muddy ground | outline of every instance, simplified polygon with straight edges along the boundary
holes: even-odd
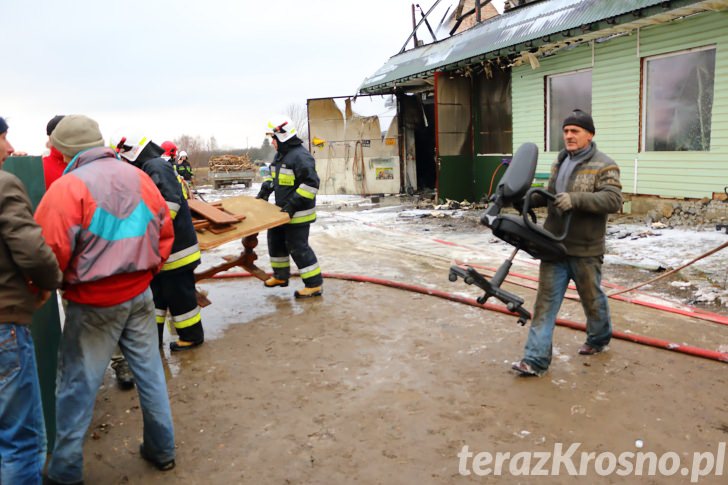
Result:
[[[694,452],[715,451],[720,443],[728,441],[727,364],[617,340],[602,354],[586,358],[576,354],[584,333],[560,327],[555,330],[554,361],[548,375],[534,379],[515,377],[509,363],[520,358],[527,331],[513,317],[440,298],[372,284],[327,278],[322,299],[297,302],[291,292],[302,283],[295,279],[289,288],[264,289],[259,281],[246,277],[203,283],[214,304],[202,311],[208,342],[192,352],[164,356],[176,429],[177,469],[166,473],[156,471],[137,456],[142,427],[136,391],[119,391],[110,372],[100,393],[85,450],[85,483],[407,484],[495,482],[492,476],[461,475],[459,453],[466,444],[471,452],[553,451],[556,444],[582,443],[578,452],[674,452],[688,465]],[[448,267],[456,259],[490,268],[500,263],[506,250],[483,244],[491,237],[479,227],[458,221],[423,221],[369,222],[337,210],[321,213],[310,238],[326,273],[369,276],[408,283],[472,298],[479,294],[469,285],[448,282]],[[615,328],[715,350],[728,343],[728,327],[617,301],[610,302]],[[598,476],[592,463],[585,477],[553,476],[513,476],[506,465],[500,483],[678,483],[687,481],[679,469],[675,477]],[[506,288],[524,297],[529,308],[536,293],[514,277]],[[566,300],[559,316],[583,322],[578,301]],[[234,242],[204,256],[208,265],[240,250]],[[511,271],[524,275],[536,275],[538,265],[524,257]],[[711,475],[699,483],[725,483],[726,477]],[[261,266],[268,269],[265,246],[259,248]],[[473,471],[471,457],[464,471]]]

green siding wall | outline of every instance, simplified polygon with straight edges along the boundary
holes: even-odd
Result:
[[[556,153],[544,153],[545,131],[545,76],[592,67],[592,111],[597,131],[595,141],[600,149],[616,160],[621,168],[624,192],[672,197],[709,197],[714,192],[723,192],[723,187],[728,185],[728,12],[709,12],[665,24],[642,28],[639,33],[635,32],[603,42],[562,51],[551,57],[542,59],[540,68],[532,70],[530,65],[513,68],[513,107],[514,150],[524,142],[531,141],[538,144],[542,152],[539,159],[538,172],[547,171]],[[716,59],[712,121],[711,148],[709,152],[639,152],[640,128],[640,84],[641,58],[708,45],[716,45]],[[635,161],[637,161],[637,179],[635,185]]]

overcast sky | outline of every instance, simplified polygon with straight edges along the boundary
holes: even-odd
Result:
[[[207,138],[214,135],[222,147],[260,146],[269,117],[294,103],[304,105],[307,98],[354,95],[360,83],[400,50],[411,30],[411,0],[318,0],[265,2],[256,0],[69,0],[0,0],[3,39],[0,91],[0,113],[10,124],[9,138],[16,149],[39,155],[44,149],[46,122],[56,114],[82,113],[97,119],[106,138],[131,130],[149,135],[157,143],[186,134]],[[432,6],[433,0],[421,3],[425,10]],[[456,2],[443,1],[438,9]]]

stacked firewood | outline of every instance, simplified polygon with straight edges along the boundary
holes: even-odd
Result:
[[[233,171],[243,171],[256,170],[257,168],[253,162],[250,159],[248,155],[218,155],[210,158],[208,163],[210,171],[220,172]]]

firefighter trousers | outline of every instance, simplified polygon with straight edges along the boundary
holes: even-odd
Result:
[[[288,280],[290,276],[290,256],[298,267],[300,275],[306,287],[317,287],[322,285],[323,279],[319,265],[315,254],[308,244],[308,240],[310,229],[310,224],[288,224],[268,229],[267,234],[268,247],[271,264],[275,278],[283,280]]]
[[[174,326],[180,340],[191,342],[200,343],[204,341],[204,332],[201,319],[200,308],[197,303],[195,285],[194,268],[182,268],[177,270],[160,272],[153,279],[150,286],[152,290],[156,312],[156,321],[158,325],[159,344],[161,347],[165,320],[168,310],[171,315]]]

